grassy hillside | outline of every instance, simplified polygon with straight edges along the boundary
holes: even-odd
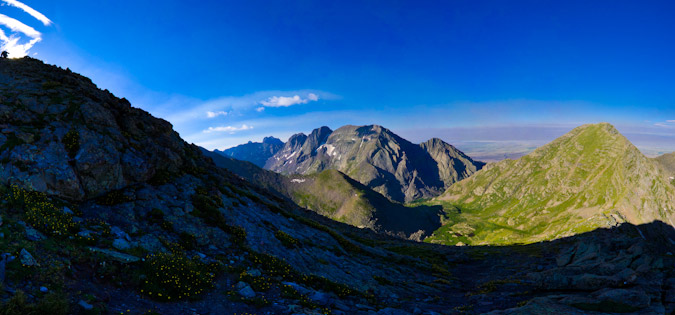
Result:
[[[666,173],[671,177],[675,177],[675,152],[667,154],[665,154],[654,158],[655,161],[661,165]]]
[[[623,222],[639,224],[660,220],[667,222],[673,221],[674,190],[667,176],[653,160],[647,158],[610,124],[583,125],[552,142],[517,160],[507,160],[489,165],[471,177],[452,186],[441,196],[426,204],[443,205],[447,214],[444,225],[427,241],[448,244],[464,243],[473,244],[503,244],[546,240],[590,231],[599,227],[613,226]]]

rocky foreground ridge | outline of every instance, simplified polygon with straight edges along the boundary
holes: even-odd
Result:
[[[607,230],[599,230],[552,242],[506,247],[449,247],[404,241],[329,220],[215,166],[197,147],[182,141],[167,122],[153,117],[105,91],[101,91],[86,78],[30,58],[0,61],[0,110],[3,126],[0,141],[0,164],[3,175],[0,184],[0,314],[476,314],[492,312],[499,314],[591,314],[595,311],[665,314],[675,310],[673,274],[673,232],[670,226],[655,222],[637,227],[627,224]]]
[[[414,144],[400,137],[389,130],[378,125],[360,126],[346,125],[334,131],[325,126],[314,130],[307,136],[301,133],[292,136],[280,151],[266,161],[265,168],[283,174],[313,174],[329,169],[337,170],[343,173],[394,201],[401,202],[408,202],[421,198],[429,198],[439,195],[452,184],[471,175],[483,167],[484,163],[473,160],[451,145],[439,139],[432,139],[419,145]]]

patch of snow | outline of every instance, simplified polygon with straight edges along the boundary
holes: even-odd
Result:
[[[293,158],[297,153],[297,151],[296,151],[291,154],[290,155],[286,154],[285,153],[284,158],[288,160],[289,159]]]
[[[334,152],[335,148],[333,145],[329,144],[325,144],[326,152],[327,155],[332,156],[336,155],[337,152]]]
[[[303,183],[307,180],[305,179],[292,179],[291,182],[294,183]]]

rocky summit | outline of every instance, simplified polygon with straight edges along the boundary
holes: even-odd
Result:
[[[507,160],[489,165],[471,177],[452,186],[445,193],[429,204],[444,204],[448,217],[443,227],[437,231],[429,241],[451,244],[459,242],[474,244],[533,242],[567,236],[628,222],[637,225],[658,220],[672,225],[675,220],[675,186],[671,185],[670,175],[655,161],[646,157],[610,124],[603,123],[577,127],[569,133],[517,160]]]
[[[286,196],[220,168],[196,146],[184,142],[166,121],[158,119],[105,91],[99,90],[89,79],[29,57],[14,60],[0,59],[0,111],[2,119],[0,155],[0,314],[358,314],[587,314],[619,312],[639,314],[671,314],[674,310],[675,233],[671,225],[658,222],[636,225],[625,223],[548,242],[505,246],[446,246],[408,241],[334,221],[301,207]]]
[[[278,152],[285,145],[282,141],[273,137],[265,137],[262,142],[250,142],[221,151],[216,149],[214,152],[239,160],[248,161],[260,167],[263,167],[268,159]]]
[[[391,199],[400,202],[408,202],[421,198],[429,198],[439,195],[452,184],[471,175],[481,168],[485,164],[473,160],[452,146],[438,139],[432,139],[420,145],[414,144],[400,137],[389,130],[378,125],[362,126],[347,125],[332,132],[327,126],[316,129],[308,136],[298,134],[291,137],[282,150],[269,159],[265,165],[266,169],[286,174],[310,174],[329,169],[335,169]]]

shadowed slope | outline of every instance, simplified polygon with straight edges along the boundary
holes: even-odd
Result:
[[[291,199],[299,205],[332,219],[358,227],[371,229],[375,231],[420,240],[428,235],[440,226],[441,206],[427,206],[407,207],[401,204],[389,200],[380,194],[357,182],[337,170],[326,170],[319,173],[308,175],[290,175],[286,176],[259,168],[251,163],[220,156],[203,149],[205,155],[213,158],[215,164],[229,170],[258,185],[277,192],[286,197]]]

